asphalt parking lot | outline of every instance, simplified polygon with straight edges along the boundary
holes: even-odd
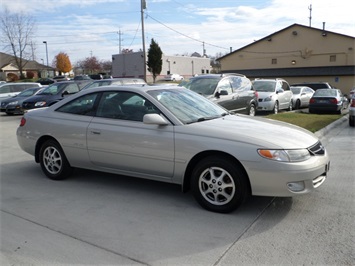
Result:
[[[32,157],[19,149],[15,133],[21,117],[0,115],[0,144],[1,150],[0,169],[0,265],[7,265],[352,265],[355,260],[355,235],[354,228],[355,222],[354,195],[355,129],[349,127],[345,117],[318,134],[331,156],[331,167],[328,178],[322,186],[311,194],[292,198],[254,197],[234,213],[222,214],[208,212],[196,204],[191,194],[182,194],[179,186],[77,169],[71,179],[63,181],[53,181],[46,178]]]

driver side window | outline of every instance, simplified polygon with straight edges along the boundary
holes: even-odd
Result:
[[[220,92],[223,90],[227,91],[229,95],[230,94],[232,93],[232,88],[230,83],[228,79],[224,79],[220,81],[217,88],[217,91]]]

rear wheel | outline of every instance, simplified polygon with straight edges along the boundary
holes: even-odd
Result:
[[[251,104],[249,110],[249,115],[251,116],[255,116],[256,114],[256,108],[254,104]]]
[[[43,143],[40,149],[39,160],[40,158],[40,163],[42,170],[48,178],[55,180],[61,180],[67,178],[71,174],[73,169],[70,165],[61,147],[56,141],[52,140],[48,140]]]
[[[295,106],[296,111],[298,109],[300,109],[301,105],[301,104],[300,100],[297,100]]]
[[[200,161],[196,166],[192,174],[192,188],[193,194],[197,202],[204,208],[210,211],[222,213],[227,213],[232,211],[239,207],[242,202],[247,198],[248,194],[247,177],[243,170],[233,161],[226,157],[209,156]]]
[[[279,108],[279,106],[278,101],[276,101],[274,106],[273,111],[274,114],[278,114]]]
[[[288,110],[291,111],[292,111],[293,107],[293,101],[291,100],[289,104],[289,106]]]

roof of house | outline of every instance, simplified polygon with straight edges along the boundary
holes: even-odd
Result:
[[[236,50],[221,57],[216,59],[218,60],[222,59],[240,51],[255,44],[255,43],[262,42],[262,41],[270,39],[271,37],[289,29],[295,27],[300,27],[305,28],[316,31],[321,33],[325,32],[334,34],[340,36],[351,38],[355,40],[355,37],[354,37],[347,35],[341,34],[334,32],[329,31],[325,29],[322,29],[310,27],[295,23],[289,26],[271,34],[266,36],[263,38],[259,40],[249,44]]]
[[[47,69],[54,70],[54,68],[39,63],[35,61],[23,59],[25,63],[23,70],[30,70]],[[0,69],[4,68],[4,67],[9,65],[12,64],[12,66],[16,66],[15,60],[15,56],[0,52]]]

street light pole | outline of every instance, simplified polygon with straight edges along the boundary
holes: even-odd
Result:
[[[147,67],[146,56],[145,43],[144,26],[144,9],[146,9],[146,2],[145,0],[141,0],[141,14],[142,32],[142,37],[143,55],[143,61],[144,67],[143,65],[144,71],[144,79],[147,83],[146,75]]]
[[[46,49],[46,56],[47,62],[47,66],[49,66],[48,59],[48,52],[47,45],[47,41],[43,41],[44,45],[45,43]]]

